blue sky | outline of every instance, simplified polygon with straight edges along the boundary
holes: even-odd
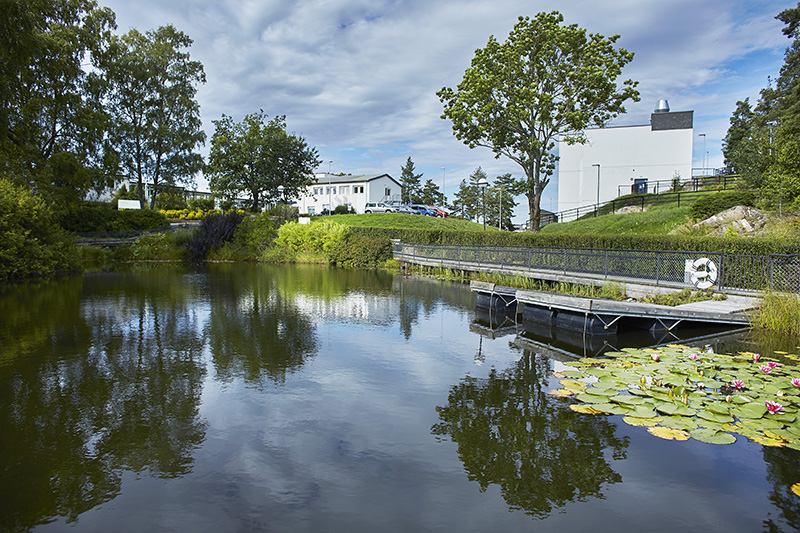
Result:
[[[190,0],[99,0],[116,13],[119,34],[134,28],[144,32],[171,23],[195,40],[189,54],[203,63],[208,81],[198,92],[204,126],[210,140],[216,120],[224,113],[237,120],[262,108],[269,116],[286,115],[289,130],[305,137],[325,161],[318,170],[362,174],[387,173],[396,178],[409,155],[424,179],[431,178],[452,198],[460,182],[481,166],[490,178],[509,172],[521,178],[520,168],[505,159],[495,159],[489,149],[469,149],[453,137],[450,123],[439,118],[443,109],[435,94],[442,86],[456,87],[477,49],[485,46],[491,34],[503,42],[519,16],[557,10],[564,14],[566,24],[575,23],[591,32],[621,35],[617,44],[635,53],[622,78],[638,80],[641,102],[627,105],[628,113],[611,123],[617,125],[646,124],[659,99],[668,99],[672,111],[695,110],[694,167],[702,166],[703,132],[709,166],[722,166],[721,144],[737,101],[749,97],[754,102],[770,76],[777,77],[789,41],[781,32],[783,24],[773,18],[779,11],[799,5],[793,1],[763,0],[662,0],[658,2],[637,0],[563,0],[559,2],[532,0]],[[556,190],[553,183],[545,191],[542,208],[555,207]],[[516,221],[528,217],[525,203],[516,209]],[[207,186],[200,178],[199,189]]]

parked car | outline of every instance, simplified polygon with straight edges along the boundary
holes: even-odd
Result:
[[[407,207],[412,209],[416,214],[431,216],[437,216],[435,212],[428,208],[428,206],[420,204],[412,204]]]
[[[390,213],[395,211],[392,207],[380,202],[368,202],[365,206],[365,213],[374,213],[372,212],[381,213]]]
[[[398,213],[409,214],[415,214],[417,213],[413,210],[407,205],[400,205],[394,210]]]
[[[440,207],[434,205],[430,205],[428,206],[427,206],[429,210],[433,211],[436,215],[443,218],[448,216],[450,214],[446,210]]]

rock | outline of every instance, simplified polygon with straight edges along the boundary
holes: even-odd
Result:
[[[614,211],[614,214],[626,214],[630,213],[646,211],[647,210],[646,206],[643,210],[641,206],[626,206],[621,208]]]
[[[737,206],[717,214],[694,225],[692,229],[705,228],[713,228],[709,235],[745,234],[754,232],[764,227],[768,219],[768,215],[762,211],[751,207]]]

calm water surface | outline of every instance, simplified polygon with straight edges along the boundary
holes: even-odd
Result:
[[[562,364],[530,349],[516,346],[513,335],[491,338],[476,328],[472,294],[463,286],[376,273],[320,268],[224,265],[197,272],[169,269],[103,274],[5,290],[0,295],[0,528],[5,531],[490,531],[795,531],[800,529],[800,499],[788,489],[800,480],[800,453],[761,446],[742,439],[730,446],[660,440],[613,417],[583,416],[568,409],[570,401],[546,394],[556,383],[550,374]]]

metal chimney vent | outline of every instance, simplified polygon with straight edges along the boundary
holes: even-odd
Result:
[[[664,99],[660,99],[657,106],[654,112],[657,113],[668,113],[670,110],[668,100]]]

